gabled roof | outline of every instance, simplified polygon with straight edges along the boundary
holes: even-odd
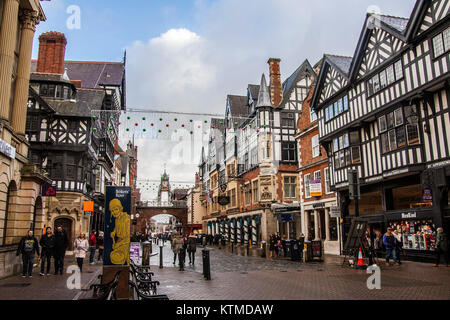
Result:
[[[50,113],[55,113],[55,110],[39,95],[30,85],[29,87],[29,96],[34,98],[35,100],[39,102],[41,111],[42,110],[44,110]],[[41,107],[44,106],[44,108]]]
[[[260,88],[260,85],[249,84],[248,86],[248,90],[253,100],[256,101],[258,100],[258,96]]]
[[[125,75],[125,64],[121,62],[100,62],[78,61],[65,61],[64,68],[67,68],[67,74],[71,80],[81,80],[82,88],[93,89],[99,89],[103,86],[121,86]],[[33,60],[31,66],[31,72],[36,72],[37,60]]]
[[[248,115],[247,98],[246,96],[228,95],[227,98],[228,104],[230,109],[231,117],[234,125],[234,122],[238,122],[238,126],[240,126],[242,122],[244,122]]]
[[[408,25],[409,20],[408,18],[392,16],[388,15],[379,15],[381,22],[382,22],[393,29],[397,30],[399,32],[404,33]]]
[[[316,85],[311,102],[311,108],[317,105],[318,100],[322,92],[323,87],[323,83],[327,74],[329,67],[334,68],[340,75],[348,80],[350,67],[353,59],[352,57],[335,55],[328,54],[324,54],[322,60],[322,64],[319,75],[318,74]]]
[[[283,99],[282,103],[287,102],[285,101],[289,99],[291,92],[295,85],[300,79],[304,74],[307,71],[311,71],[311,72],[314,76],[315,79],[316,75],[307,58],[306,60],[295,70],[293,74],[284,81],[282,86],[283,88]]]

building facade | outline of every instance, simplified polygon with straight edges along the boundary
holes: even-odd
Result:
[[[260,85],[248,85],[246,96],[228,96],[224,118],[212,119],[209,143],[203,151],[199,168],[200,178],[203,188],[202,202],[205,208],[204,227],[208,234],[222,234],[227,241],[239,245],[255,246],[268,241],[270,234],[277,232],[288,239],[298,238],[301,232],[301,216],[298,185],[297,146],[295,140],[296,124],[302,111],[302,104],[316,75],[307,59],[283,84],[281,80],[279,59],[268,59],[270,82],[267,86],[265,75],[262,76]]]
[[[324,245],[324,253],[329,254],[340,254],[340,221],[339,217],[331,216],[331,208],[337,207],[336,195],[331,189],[327,154],[325,150],[319,143],[319,138],[318,119],[316,113],[310,107],[311,100],[315,87],[314,83],[310,90],[307,98],[304,102],[302,108],[302,112],[297,123],[297,133],[296,138],[298,143],[299,175],[301,197],[302,231],[306,239],[311,240],[322,240]],[[319,62],[315,67],[315,73],[319,72],[321,63]]]
[[[20,239],[31,229],[39,233],[44,223],[43,202],[40,195],[41,185],[50,181],[38,168],[28,165],[28,156],[29,144],[25,137],[25,122],[29,85],[32,45],[36,26],[41,20],[45,22],[46,18],[38,0],[0,0],[0,157],[1,161],[0,196],[0,278],[11,275],[19,271],[21,264],[15,254]]]
[[[65,61],[65,49],[67,41],[64,35],[55,31],[41,34],[38,60],[32,62],[26,126],[26,136],[30,144],[30,163],[47,172],[52,184],[56,189],[56,197],[44,196],[45,224],[54,228],[60,224],[67,232],[70,238],[69,251],[77,234],[81,232],[88,233],[92,230],[103,230],[104,222],[104,206],[106,186],[114,184],[114,160],[115,144],[118,139],[118,127],[120,111],[125,109],[124,91],[125,63],[114,63]],[[94,211],[85,215],[84,204],[89,201],[94,201]]]
[[[311,105],[318,115],[320,142],[328,154],[331,186],[338,194],[338,204],[344,219],[344,237],[347,232],[352,218],[358,217],[367,221],[375,236],[380,236],[390,227],[399,230],[402,235],[404,249],[408,257],[424,259],[433,257],[436,228],[443,226],[448,233],[449,221],[450,133],[449,85],[450,31],[450,5],[448,0],[418,0],[409,19],[382,15],[374,16],[368,15],[353,57],[324,56],[323,63]],[[359,203],[351,199],[349,188],[359,181]]]

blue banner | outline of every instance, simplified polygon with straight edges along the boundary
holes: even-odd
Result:
[[[129,265],[131,222],[130,216],[131,206],[131,187],[120,187],[106,186],[105,214],[104,255],[104,265]]]

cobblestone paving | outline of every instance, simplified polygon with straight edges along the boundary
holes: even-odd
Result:
[[[32,278],[22,278],[21,275],[10,277],[0,280],[0,300],[71,300],[79,298],[86,294],[81,290],[71,290],[67,288],[67,280],[70,275],[66,273],[67,266],[76,265],[74,257],[66,257],[65,262],[65,269],[63,275],[54,275],[53,264],[51,270],[51,275],[47,276],[39,276],[40,268],[34,268]],[[83,288],[92,282],[97,281],[97,277],[102,271],[101,265],[90,265],[85,263],[83,267],[83,272],[81,275],[81,288]]]
[[[262,300],[282,299],[292,300],[303,299],[308,300],[312,299],[385,300],[421,299],[419,300],[439,299],[450,300],[450,268],[443,267],[433,268],[431,264],[412,262],[405,262],[399,267],[381,267],[381,290],[369,290],[366,283],[369,276],[365,271],[342,268],[339,263],[342,258],[335,259],[331,262],[307,264],[282,260],[271,260],[254,257],[247,257],[235,255],[216,248],[211,248],[211,269],[212,281],[205,281],[202,275],[201,256],[201,248],[197,250],[195,268],[187,264],[185,272],[180,272],[177,267],[172,266],[173,256],[170,250],[170,246],[165,246],[164,261],[168,260],[163,269],[151,266],[156,278],[161,284],[157,293],[166,294],[172,299],[179,300],[194,300],[213,299],[228,300],[239,299]],[[152,265],[157,264],[152,261]]]

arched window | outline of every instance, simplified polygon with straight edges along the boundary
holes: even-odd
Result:
[[[33,214],[33,219],[31,225],[30,230],[33,230],[33,234],[40,237],[42,230],[37,228],[37,220],[38,216],[42,216],[42,198],[40,197],[38,197],[35,202]]]
[[[8,187],[7,195],[6,200],[6,205],[4,213],[3,222],[1,226],[0,233],[1,237],[0,238],[0,246],[4,246],[8,244],[12,244],[12,240],[7,237],[8,226],[10,222],[8,219],[11,215],[12,210],[14,209],[14,205],[17,197],[17,189],[15,181],[11,181]]]

